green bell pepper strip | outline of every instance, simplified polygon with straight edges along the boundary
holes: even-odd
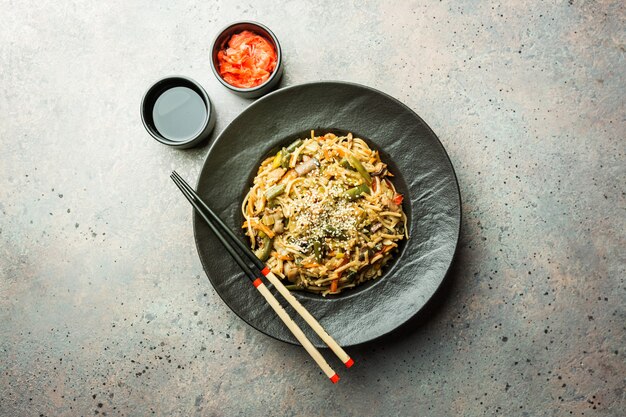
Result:
[[[302,145],[303,141],[300,139],[299,139],[295,141],[286,148],[287,152],[291,153],[295,151],[298,147]]]
[[[320,241],[316,241],[313,243],[314,255],[316,262],[320,263],[322,260],[322,256],[321,243]]]
[[[285,184],[280,184],[273,186],[266,190],[265,195],[267,199],[267,200],[271,200],[275,198],[279,195],[283,193],[285,189]]]
[[[348,162],[355,168],[364,179],[368,187],[371,183],[371,177],[367,170],[365,168],[357,158],[351,155],[348,158]]]
[[[370,194],[370,189],[366,184],[362,184],[358,186],[347,190],[344,195],[349,200],[355,200],[361,196],[364,193]]]
[[[271,251],[273,247],[273,239],[268,237],[269,236],[265,235],[263,237],[263,243],[262,247],[255,251],[255,255],[262,261],[264,262],[269,258]]]

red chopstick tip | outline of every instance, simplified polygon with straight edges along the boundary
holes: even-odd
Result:
[[[354,360],[351,358],[349,358],[345,363],[346,368],[350,368],[354,364]]]
[[[252,284],[253,284],[255,288],[257,288],[264,283],[262,281],[260,278],[256,278],[258,279],[254,280]]]
[[[267,266],[265,266],[261,272],[264,276],[266,276],[271,272],[269,267]]]
[[[340,377],[339,378],[338,374],[334,374],[330,379],[333,384],[335,384],[339,381]]]

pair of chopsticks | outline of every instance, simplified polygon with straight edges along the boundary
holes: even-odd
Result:
[[[349,356],[323,328],[320,324],[290,292],[267,266],[242,242],[234,234],[223,222],[204,202],[176,171],[173,171],[170,177],[217,237],[227,251],[248,277],[254,286],[260,293],[330,380],[334,383],[339,382],[339,376],[329,365],[320,353],[309,340],[300,328],[291,318],[279,302],[264,284],[260,277],[250,267],[243,259],[226,237],[236,245],[254,265],[254,268],[270,282],[345,365],[348,369],[355,363]]]

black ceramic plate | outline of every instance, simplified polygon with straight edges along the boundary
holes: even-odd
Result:
[[[380,278],[336,296],[324,298],[319,295],[295,292],[300,301],[321,323],[340,345],[348,346],[366,342],[390,332],[416,314],[425,304],[440,285],[451,263],[459,237],[461,209],[458,185],[452,165],[441,143],[426,123],[411,110],[395,99],[376,90],[359,85],[339,82],[320,82],[284,88],[268,95],[252,104],[227,127],[212,144],[198,181],[197,191],[225,222],[244,237],[241,227],[243,221],[240,206],[261,161],[298,137],[308,137],[312,128],[318,133],[332,132],[349,132],[366,140],[381,156],[395,175],[394,184],[405,196],[404,209],[409,217],[410,239],[401,246],[395,259]],[[297,343],[293,336],[245,277],[197,214],[194,218],[195,239],[202,264],[217,293],[236,314],[255,328],[282,341]],[[301,326],[317,347],[325,346],[307,326]]]

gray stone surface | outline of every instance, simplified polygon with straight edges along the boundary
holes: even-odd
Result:
[[[626,408],[626,259],[625,32],[626,8],[618,1],[540,3],[532,1],[495,3],[464,1],[381,3],[294,0],[271,5],[264,2],[163,2],[141,1],[71,2],[1,0],[0,39],[0,415],[7,416],[45,415],[370,416],[451,415],[620,416]],[[406,328],[381,341],[349,350],[358,362],[335,387],[323,378],[302,349],[269,339],[241,322],[220,300],[207,280],[196,255],[191,227],[191,211],[167,176],[173,168],[194,182],[209,147],[177,152],[152,140],[142,127],[138,113],[140,98],[150,82],[168,74],[190,75],[204,85],[218,107],[217,133],[251,102],[231,95],[213,78],[208,61],[208,45],[217,30],[230,21],[256,18],[275,30],[285,54],[285,85],[328,79],[353,81],[375,87],[402,100],[426,120],[443,141],[457,170],[464,202],[462,238],[453,272],[433,303]]]

